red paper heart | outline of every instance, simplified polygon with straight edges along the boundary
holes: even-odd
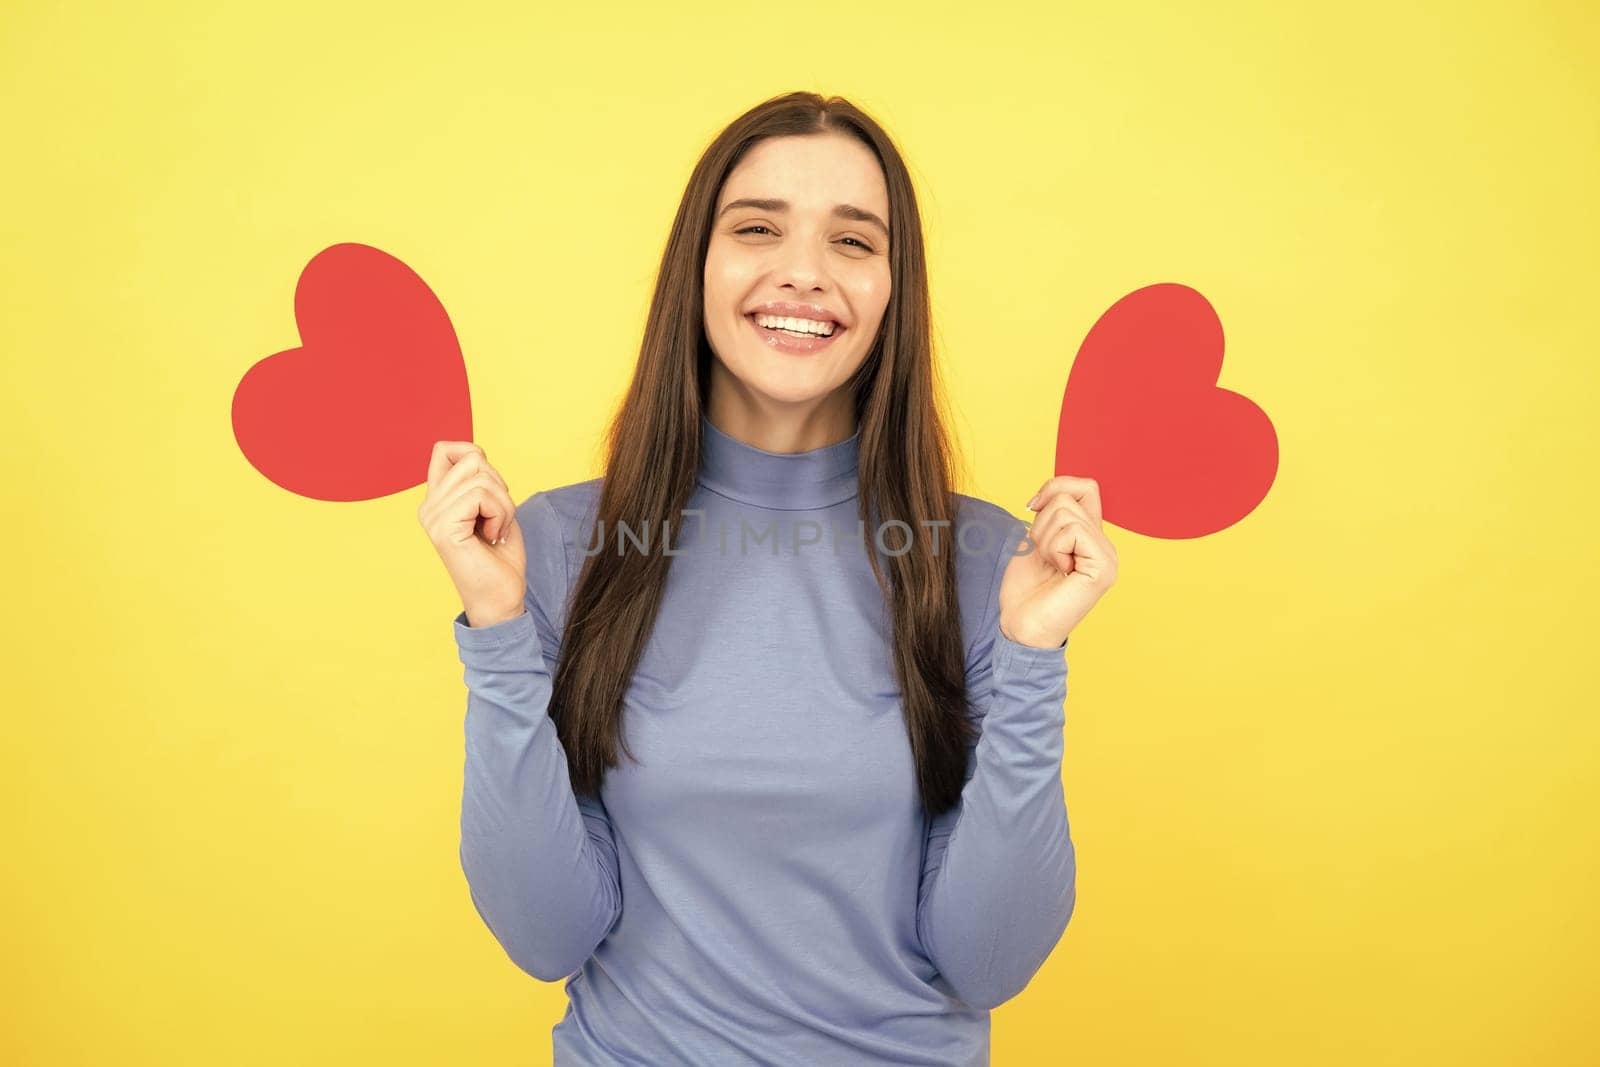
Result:
[[[237,386],[231,407],[234,438],[249,462],[269,480],[298,495],[331,502],[379,498],[424,483],[433,444],[439,440],[471,440],[472,424],[468,380],[457,337],[442,304],[419,276],[400,260],[367,244],[343,243],[325,248],[306,264],[295,289],[294,308],[302,346],[270,355],[250,367]]]
[[[1199,538],[1226,528],[1250,513],[1267,496],[1278,467],[1278,445],[1274,427],[1264,411],[1244,395],[1216,387],[1225,348],[1220,320],[1202,294],[1182,284],[1160,283],[1131,292],[1112,305],[1088,331],[1072,367],[1062,402],[1056,453],[1056,473],[1095,478],[1100,487],[1104,520],[1145,535],[1169,539]]]

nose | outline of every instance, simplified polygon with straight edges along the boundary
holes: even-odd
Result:
[[[779,286],[807,292],[826,288],[826,259],[816,242],[806,238],[784,242],[781,260],[777,267]]]

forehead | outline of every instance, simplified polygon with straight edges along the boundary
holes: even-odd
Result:
[[[889,210],[887,189],[880,164],[872,150],[852,136],[836,133],[774,137],[759,143],[748,152],[728,176],[718,197],[718,208],[731,199],[747,197],[783,199],[791,202],[799,212],[809,209],[831,210],[836,203],[848,203],[871,210],[886,218]]]

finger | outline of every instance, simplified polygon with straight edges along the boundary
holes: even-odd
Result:
[[[1030,507],[1037,511],[1043,511],[1053,500],[1066,499],[1073,501],[1096,523],[1102,522],[1101,500],[1098,484],[1093,479],[1068,476],[1058,476],[1048,480],[1030,502]]]
[[[459,498],[463,489],[469,484],[479,471],[479,460],[476,454],[470,451],[462,454],[442,475],[437,483],[430,491],[430,500],[434,508],[443,513]],[[429,502],[425,501],[424,507],[429,506]]]
[[[1029,543],[1029,554],[1036,554],[1042,559],[1048,548],[1053,530],[1060,520],[1054,518],[1055,512],[1047,514],[1029,528],[1026,535]]]
[[[514,515],[515,508],[509,495],[502,489],[480,475],[478,480],[468,482],[449,496],[441,512],[446,518],[447,532],[460,542],[475,536],[476,525],[480,514],[484,519],[484,540],[491,540],[497,537],[493,527],[507,515]]]
[[[470,441],[439,441],[434,444],[430,458],[427,481],[430,492],[436,488],[447,471],[464,456],[474,452],[483,455],[481,447]]]
[[[1046,536],[1050,529],[1050,522],[1053,511],[1038,516],[1034,522],[1030,524],[1024,533],[1027,544],[1027,550],[1022,554],[1043,553],[1047,544]]]
[[[485,475],[509,494],[509,487],[497,469],[481,456],[475,460],[471,457],[467,457],[458,466],[467,468],[467,477],[478,474]]]
[[[1041,547],[1048,546],[1055,535],[1067,522],[1077,520],[1087,523],[1092,521],[1079,503],[1064,494],[1057,493],[1042,508],[1034,530],[1035,543]]]
[[[1066,526],[1058,531],[1048,543],[1047,559],[1064,575],[1073,573],[1081,569],[1083,546],[1085,538],[1085,528],[1080,520],[1074,519]]]
[[[475,473],[485,468],[487,463],[482,448],[471,442],[439,442],[435,451],[445,465],[443,470],[430,484],[428,494],[418,512],[436,511],[443,506],[442,502],[454,498]]]
[[[442,477],[438,491],[441,496],[452,496],[461,487],[481,475],[487,476],[491,481],[510,491],[499,473],[489,464],[481,452],[475,454],[470,452],[462,456]]]
[[[503,484],[479,481],[490,491],[490,496],[496,506],[494,514],[485,520],[484,535],[491,545],[499,544],[504,540],[509,528],[515,521],[515,502],[506,490]],[[489,472],[483,472],[479,477],[483,480]]]
[[[513,507],[509,514],[509,519],[499,539],[499,543],[514,545],[522,541],[522,532],[517,517],[517,510]]]
[[[1099,484],[1095,479],[1061,475],[1047,480],[1029,502],[1029,509],[1037,511],[1043,510],[1049,499],[1064,494],[1078,503],[1097,524],[1102,522],[1103,511]]]
[[[1062,491],[1056,491],[1040,509],[1044,513],[1052,510],[1065,511],[1072,515],[1080,518],[1086,523],[1095,523],[1096,521],[1082,502],[1068,492]]]
[[[1092,530],[1084,519],[1072,518],[1053,534],[1046,544],[1044,555],[1047,561],[1063,575],[1084,572],[1091,558],[1091,551],[1088,545],[1092,538]]]
[[[1094,528],[1079,520],[1075,520],[1057,534],[1052,546],[1052,553],[1066,552],[1070,557],[1070,565],[1064,568],[1065,573],[1078,572],[1093,580],[1115,575],[1115,561],[1108,552],[1109,545]]]
[[[503,513],[495,517],[493,531],[485,529],[492,545],[506,542],[512,529],[516,527],[516,503],[502,485],[495,494],[495,498],[499,503]]]

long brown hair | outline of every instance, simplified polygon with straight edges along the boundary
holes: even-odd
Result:
[[[955,526],[950,445],[940,412],[933,362],[926,263],[920,216],[908,170],[888,134],[871,118],[842,97],[795,92],[772,97],[737,118],[713,140],[692,171],[667,240],[631,386],[608,428],[606,468],[595,517],[602,532],[626,522],[631,530],[670,531],[660,540],[673,546],[700,471],[700,426],[713,358],[703,324],[703,273],[716,203],[726,177],[752,147],[766,138],[834,132],[853,135],[874,151],[886,178],[890,216],[891,294],[873,347],[849,383],[859,431],[859,515],[867,524],[869,547],[880,519],[899,518],[914,532],[941,520]],[[598,795],[607,768],[616,766],[624,695],[656,618],[671,557],[657,551],[588,553],[569,605],[550,706],[577,794]],[[910,537],[907,552],[887,534],[889,576],[875,550],[867,553],[893,623],[894,657],[924,811],[934,816],[956,804],[964,782],[966,750],[976,735],[968,714],[954,550],[935,551],[930,537]]]

